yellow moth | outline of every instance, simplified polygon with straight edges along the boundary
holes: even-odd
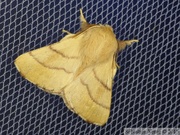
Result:
[[[115,35],[111,26],[107,25],[103,25],[89,24],[86,20],[83,15],[82,10],[80,10],[80,15],[81,27],[80,31],[74,34],[64,30],[68,34],[58,42],[51,45],[40,48],[26,53],[21,55],[15,60],[15,64],[18,70],[22,76],[45,91],[55,95],[58,95],[62,97],[67,107],[72,111],[80,116],[81,118],[90,123],[102,126],[107,122],[110,113],[111,99],[113,80],[117,70],[118,66],[116,62],[116,57],[118,52],[122,50],[128,45],[134,42],[138,42],[138,40],[129,40],[121,41],[117,40]]]

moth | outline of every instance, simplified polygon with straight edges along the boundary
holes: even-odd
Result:
[[[23,54],[18,57],[15,61],[15,65],[17,69],[23,77],[43,90],[54,95],[58,95],[62,97],[67,107],[73,112],[77,114],[84,120],[90,123],[95,124],[101,126],[105,124],[109,118],[110,112],[113,79],[115,75],[118,68],[118,65],[116,61],[116,57],[118,52],[123,50],[127,45],[130,45],[134,42],[138,42],[138,40],[127,40],[123,41],[117,40],[115,35],[111,26],[107,25],[98,24],[89,24],[86,20],[83,15],[82,10],[80,10],[80,19],[81,25],[80,30],[76,33],[71,33],[65,30],[62,31],[68,34],[58,42],[51,45],[40,48]]]

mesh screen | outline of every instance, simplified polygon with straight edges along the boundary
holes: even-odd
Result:
[[[96,0],[90,1],[86,0],[78,1],[73,0],[69,1],[63,0],[59,1],[53,0],[54,1],[46,0],[42,1],[32,0],[2,0],[0,3],[0,67],[1,71],[0,78],[0,134],[4,135],[7,134],[68,134],[123,134],[124,128],[137,127],[170,127],[180,127],[180,35],[180,4],[179,0],[165,0],[161,1],[155,0],[141,0],[135,1],[130,0],[122,1],[113,0],[105,1],[100,1]],[[80,117],[68,110],[60,97],[49,94],[41,90],[20,76],[14,65],[15,58],[25,52],[45,46],[59,41],[64,35],[61,31],[63,28],[73,33],[79,30],[80,23],[79,20],[79,8],[83,9],[84,15],[88,22],[95,23],[109,24],[113,27],[118,39],[131,39],[136,38],[141,41],[128,47],[118,55],[118,62],[121,67],[116,74],[112,94],[112,102],[110,116],[106,125],[101,127],[86,123]]]

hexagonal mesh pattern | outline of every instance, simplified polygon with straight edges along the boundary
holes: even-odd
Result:
[[[79,2],[74,0],[69,2],[65,0],[57,1],[53,1],[47,0],[39,2],[35,0],[22,0],[12,1],[9,0],[0,2],[0,67],[1,71],[0,78],[0,134],[4,135],[7,134],[68,134],[116,134],[118,135],[123,133],[124,128],[137,127],[180,127],[179,115],[180,107],[180,31],[180,2],[177,0],[165,0],[161,1],[153,0],[141,0],[135,1],[129,0],[123,1],[111,0],[104,2],[96,0],[88,1],[83,0]],[[23,53],[58,41],[64,36],[61,31],[64,28],[72,32],[78,31],[80,25],[79,20],[79,9],[82,8],[86,19],[91,23],[107,23],[113,27],[118,39],[129,39],[138,38],[140,42],[128,47],[118,55],[118,62],[121,67],[118,71],[115,77],[115,81],[112,93],[112,101],[110,117],[106,125],[101,127],[86,123],[80,117],[68,110],[60,97],[49,94],[39,89],[35,86],[21,77],[15,67],[13,62],[16,57]]]

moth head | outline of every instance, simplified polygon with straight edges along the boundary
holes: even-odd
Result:
[[[107,32],[109,32],[109,37],[111,34],[111,38],[108,40],[114,45],[114,49],[115,53],[118,52],[119,41],[116,39],[116,36],[113,29],[110,25],[106,24],[104,26],[108,29]],[[115,50],[116,50],[116,51],[115,52]]]

